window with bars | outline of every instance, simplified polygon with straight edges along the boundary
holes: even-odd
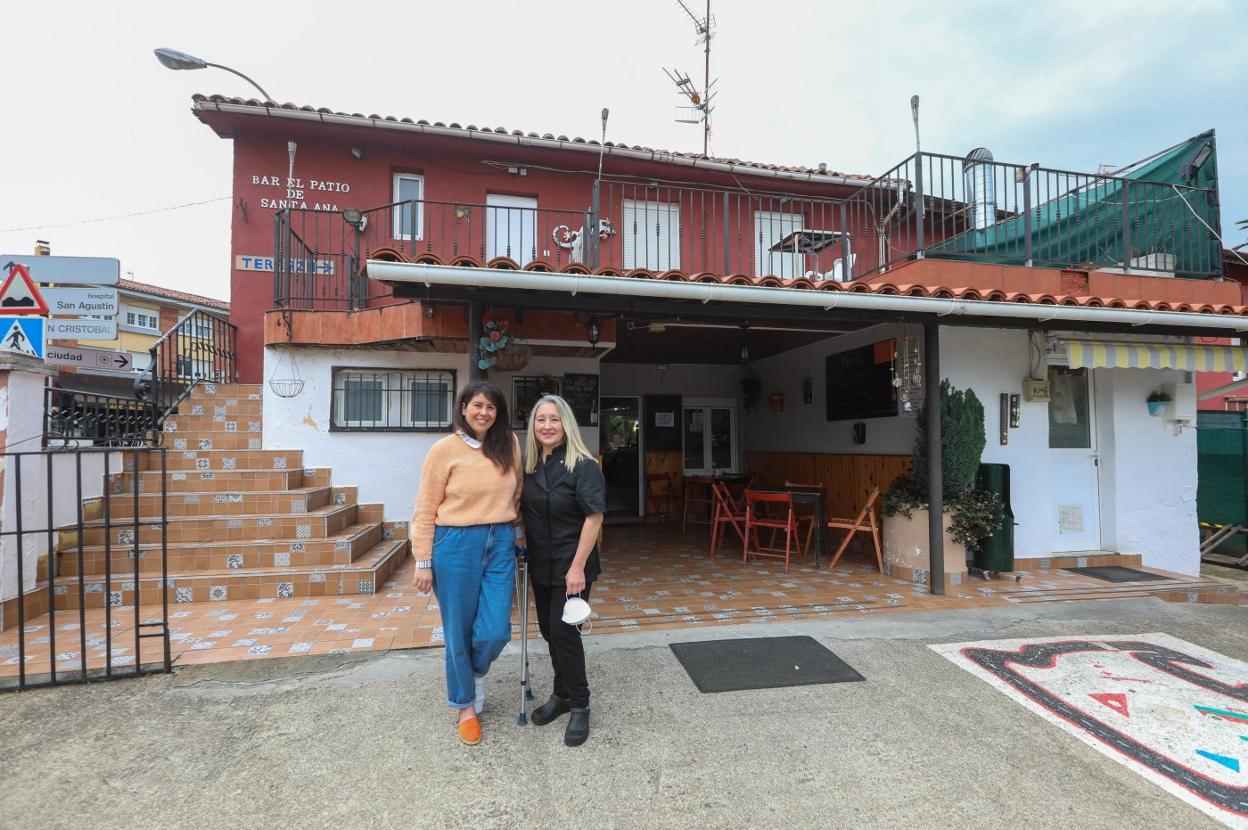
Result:
[[[443,431],[450,429],[455,386],[455,372],[448,370],[414,369],[365,369],[354,367],[342,367],[333,369],[332,413],[331,431]]]

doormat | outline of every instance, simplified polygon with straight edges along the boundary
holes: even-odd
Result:
[[[1229,827],[1248,829],[1248,736],[1248,664],[1161,633],[1129,635],[1082,635],[940,644],[930,648],[1043,719]]]
[[[1171,580],[1171,577],[1138,570],[1122,566],[1094,566],[1092,567],[1081,567],[1063,568],[1062,570],[1087,576],[1101,580],[1116,583],[1143,581],[1150,581]]]
[[[695,642],[673,643],[670,648],[700,692],[710,693],[858,681],[865,679],[836,655],[809,636],[750,638]]]

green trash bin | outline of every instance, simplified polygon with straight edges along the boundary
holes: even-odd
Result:
[[[982,540],[973,557],[974,567],[985,571],[1002,572],[1014,570],[1014,517],[1011,506],[1010,495],[1010,474],[1009,465],[998,463],[985,463],[980,465],[976,479],[976,485],[980,489],[997,493],[1004,506],[1004,521],[1002,527]]]

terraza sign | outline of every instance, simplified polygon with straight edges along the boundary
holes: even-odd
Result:
[[[292,209],[337,212],[341,209],[336,203],[319,201],[323,198],[333,198],[328,194],[345,194],[350,192],[351,186],[348,182],[296,178],[277,176],[251,175],[251,184],[258,187],[275,189],[279,195],[275,197],[261,196],[260,207],[275,210]]]

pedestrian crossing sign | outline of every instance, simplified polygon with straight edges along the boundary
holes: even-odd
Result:
[[[0,317],[0,352],[20,354],[42,360],[45,353],[45,317]]]

